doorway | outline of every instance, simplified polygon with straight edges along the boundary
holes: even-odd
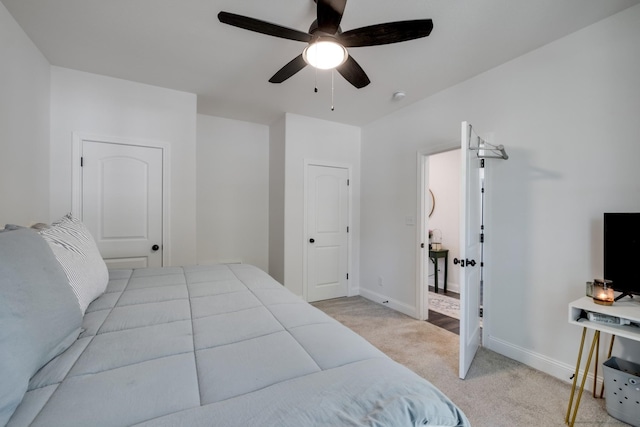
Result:
[[[459,271],[453,263],[454,258],[459,257],[460,231],[460,148],[440,153],[429,155],[426,160],[428,164],[428,189],[426,190],[428,231],[428,253],[425,252],[427,268],[427,273],[423,276],[428,292],[428,321],[454,333],[459,334],[460,304],[460,292]]]
[[[484,182],[480,168],[480,160],[469,144],[471,127],[464,121],[461,127],[461,136],[460,140],[440,148],[418,153],[419,179],[418,202],[420,223],[418,229],[418,237],[420,242],[417,284],[417,309],[420,319],[427,319],[429,315],[428,307],[429,297],[427,290],[427,278],[431,271],[431,262],[426,261],[437,257],[428,248],[428,231],[430,227],[427,205],[427,193],[430,185],[429,178],[429,156],[460,148],[459,167],[452,167],[459,172],[459,189],[460,211],[458,216],[459,244],[459,254],[452,254],[453,262],[460,274],[460,327],[459,331],[460,351],[459,366],[461,379],[465,377],[481,341],[480,335],[488,331],[480,327],[480,292],[482,272],[481,252],[482,248],[481,223],[481,196],[484,192],[482,186]],[[441,235],[436,243],[441,244]]]
[[[437,199],[434,192],[430,190],[430,157],[459,150],[460,146],[459,142],[453,140],[452,142],[435,146],[429,149],[417,152],[417,174],[418,178],[417,189],[417,203],[418,209],[417,216],[418,220],[417,237],[419,244],[417,257],[416,286],[416,317],[420,320],[427,320],[429,316],[428,308],[429,304],[428,281],[430,276],[435,280],[434,262],[429,257],[429,241],[430,217],[435,214],[442,199],[443,195],[439,194]],[[438,258],[437,263],[443,269],[445,260]],[[444,280],[444,274],[438,274],[439,286]],[[447,285],[449,282],[449,277],[447,277]],[[455,169],[459,172],[459,167]],[[449,269],[448,273],[453,271]]]
[[[490,311],[482,308],[489,308],[490,298],[482,298],[482,294],[486,292],[484,277],[489,271],[485,262],[485,221],[490,215],[485,216],[485,197],[488,186],[484,159],[509,159],[502,145],[493,145],[476,134],[469,122],[462,122],[460,144],[460,187],[459,198],[460,202],[459,227],[460,240],[459,257],[454,257],[453,264],[460,267],[460,322],[459,339],[460,343],[459,376],[464,379],[482,342],[490,335],[488,317]],[[428,319],[428,294],[426,285],[425,274],[429,274],[429,263],[425,261],[426,246],[429,220],[425,194],[429,188],[429,165],[428,156],[455,149],[452,143],[450,146],[418,153],[419,187],[418,200],[420,224],[418,237],[422,243],[418,251],[419,259],[417,286],[417,309],[420,319]]]

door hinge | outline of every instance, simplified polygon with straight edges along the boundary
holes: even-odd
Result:
[[[347,272],[346,277],[347,281],[349,279],[349,275]]]
[[[484,243],[484,233],[480,233],[480,243]]]
[[[346,227],[346,232],[349,233],[349,226]]]
[[[484,168],[485,166],[485,159],[481,159],[480,162],[480,168]]]
[[[350,186],[350,181],[351,180],[347,179],[347,186]]]
[[[81,157],[80,160],[80,166],[83,167],[84,165],[83,157]]]
[[[421,243],[420,246],[423,250],[425,246],[424,247],[424,243]]]

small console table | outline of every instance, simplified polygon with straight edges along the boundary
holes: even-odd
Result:
[[[606,306],[595,304],[592,298],[586,296],[568,304],[568,323],[583,327],[582,339],[580,344],[571,393],[565,421],[569,426],[573,427],[578,410],[592,358],[595,352],[593,396],[596,397],[596,389],[600,332],[611,334],[611,340],[607,357],[611,357],[615,336],[622,337],[640,342],[640,327],[627,325],[623,326],[591,321],[587,319],[579,319],[582,311],[604,314],[629,320],[633,323],[640,323],[640,302],[626,298],[616,302],[611,306]],[[582,379],[574,406],[574,400],[586,335],[588,329],[593,329],[594,333]],[[602,397],[604,389],[604,382],[599,396]]]
[[[435,293],[438,293],[438,285],[439,287],[438,278],[438,258],[444,258],[444,291],[446,294],[447,286],[448,260],[448,249],[433,250],[429,249],[429,257],[434,264],[434,281]]]

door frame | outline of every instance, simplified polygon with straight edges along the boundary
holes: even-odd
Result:
[[[455,150],[460,148],[460,141],[452,141],[417,151],[417,213],[418,223],[416,241],[416,256],[418,261],[416,264],[416,297],[415,312],[417,320],[428,320],[428,282],[426,278],[429,270],[430,265],[426,263],[426,255],[428,255],[428,215],[425,211],[426,192],[429,187],[429,181],[428,160],[429,156]],[[424,242],[425,248],[420,247]]]
[[[72,214],[82,221],[82,205],[83,201],[82,190],[82,174],[81,163],[83,142],[85,141],[142,147],[157,148],[162,149],[162,183],[163,187],[162,194],[162,246],[163,250],[162,265],[164,266],[171,265],[171,237],[170,216],[171,174],[170,167],[171,161],[170,144],[162,141],[154,141],[140,140],[129,138],[96,135],[76,132],[72,132]]]
[[[315,166],[335,168],[346,169],[348,173],[348,179],[350,182],[347,189],[347,209],[348,215],[347,220],[351,231],[347,234],[347,267],[349,278],[347,281],[347,296],[353,296],[354,293],[352,285],[355,274],[352,267],[351,262],[353,258],[352,249],[353,224],[352,211],[353,201],[352,199],[353,195],[351,181],[352,183],[352,172],[353,166],[347,163],[343,163],[320,160],[304,159],[303,182],[303,228],[302,251],[303,255],[302,278],[302,297],[306,302],[308,299],[308,246],[305,239],[308,235],[307,213],[308,199],[308,170],[309,166]]]

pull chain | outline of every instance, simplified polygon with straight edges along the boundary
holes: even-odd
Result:
[[[331,91],[331,111],[334,111],[334,79],[335,69],[332,69],[331,74],[331,82],[332,86]]]
[[[319,68],[314,67],[315,73],[315,80],[314,93],[318,93],[317,81],[318,69]],[[317,58],[317,44],[314,44],[313,47],[316,56]]]
[[[318,93],[317,80],[317,75],[318,73],[317,68],[314,67],[315,73],[314,91],[314,93]]]

